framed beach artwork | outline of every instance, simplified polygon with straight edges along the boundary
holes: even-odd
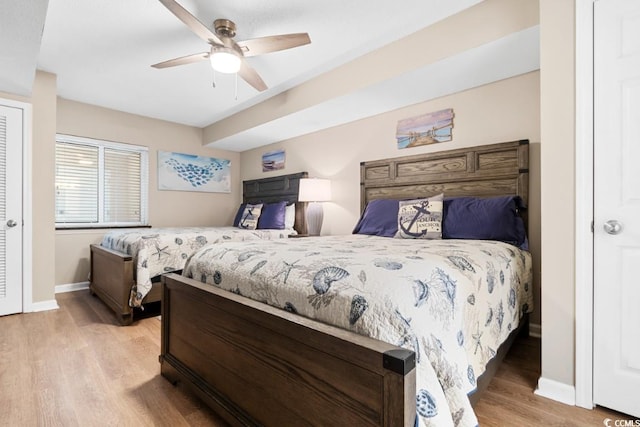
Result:
[[[285,165],[285,150],[278,150],[265,153],[262,157],[262,168],[263,172],[273,171],[278,170],[284,169]]]
[[[402,149],[442,142],[452,141],[453,116],[454,117],[453,109],[442,110],[405,119],[398,121],[396,135],[398,149]]]
[[[231,193],[230,160],[221,159],[210,157],[171,152],[158,151],[158,190],[192,191],[203,192],[214,192]]]

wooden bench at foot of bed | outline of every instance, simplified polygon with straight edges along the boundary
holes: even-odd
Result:
[[[89,288],[91,292],[99,297],[114,311],[121,325],[125,326],[131,324],[133,320],[133,309],[129,305],[129,300],[131,289],[134,283],[134,266],[131,256],[94,244],[90,248],[90,261],[91,275]],[[162,292],[160,283],[154,283],[150,292],[145,297],[142,304],[160,301]]]
[[[339,425],[414,426],[416,414],[415,391],[416,383],[415,356],[414,352],[299,316],[175,274],[163,275],[161,373],[171,381],[184,383],[232,425]]]

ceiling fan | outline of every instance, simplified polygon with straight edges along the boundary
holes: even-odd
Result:
[[[214,70],[224,73],[236,73],[258,91],[266,90],[267,86],[259,75],[248,63],[245,58],[278,51],[309,44],[310,40],[308,33],[298,33],[270,36],[236,42],[232,39],[236,34],[236,24],[228,19],[217,19],[213,22],[215,34],[190,13],[174,0],[159,0],[163,5],[185,24],[199,37],[211,45],[210,51],[185,56],[151,65],[157,69],[188,64],[209,59]]]

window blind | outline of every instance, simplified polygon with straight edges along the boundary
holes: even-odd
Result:
[[[56,150],[56,222],[57,228],[74,227],[94,227],[128,225],[146,225],[148,173],[147,148],[125,144],[61,135],[57,135]]]
[[[104,222],[118,223],[123,222],[141,222],[141,157],[140,153],[105,149],[104,168]]]
[[[56,188],[56,222],[67,223],[95,223],[99,222],[98,203],[98,170],[99,152],[98,147],[66,143],[57,143],[55,160],[56,164],[56,174],[55,178]]]

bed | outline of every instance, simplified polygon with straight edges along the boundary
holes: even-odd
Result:
[[[531,255],[510,244],[494,241],[425,240],[421,241],[354,235],[299,239],[294,242],[262,241],[249,246],[234,242],[204,248],[192,257],[181,276],[168,275],[163,278],[161,373],[171,381],[183,381],[233,425],[476,425],[472,407],[517,333],[526,328],[526,314],[531,308]],[[528,141],[513,142],[361,163],[362,206],[379,199],[402,199],[431,196],[443,192],[448,196],[518,196],[526,203],[528,196]],[[478,329],[459,329],[457,318]],[[291,289],[302,287],[307,291],[300,294]],[[402,297],[395,287],[408,289]]]
[[[161,291],[160,276],[169,272],[180,271],[189,255],[206,244],[232,240],[280,239],[288,237],[289,230],[245,230],[235,227],[183,227],[174,228],[118,229],[106,233],[101,244],[90,246],[90,291],[104,301],[116,314],[121,325],[128,325],[133,322],[134,308],[161,301]],[[296,233],[306,234],[305,203],[297,203],[299,179],[307,177],[307,172],[243,181],[243,203],[271,203],[280,202],[295,203],[295,218],[293,227]]]

